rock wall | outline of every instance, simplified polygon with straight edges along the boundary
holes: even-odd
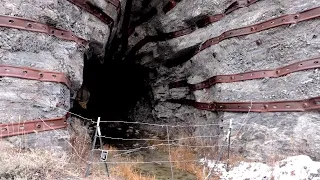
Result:
[[[70,79],[73,87],[69,89],[62,84],[29,80],[7,77],[0,77],[0,123],[16,122],[41,118],[46,119],[64,116],[70,107],[70,99],[80,87],[82,83],[83,59],[83,55],[86,47],[81,47],[74,42],[59,39],[45,34],[0,27],[0,64],[27,67],[65,73]],[[90,41],[97,41],[104,44],[107,42],[109,35],[109,27],[94,16],[72,4],[66,0],[49,0],[45,1],[39,0],[0,0],[0,15],[16,16],[30,19],[59,28],[71,31],[78,36]],[[43,132],[24,136],[18,136],[7,138],[8,141],[26,147],[52,147],[62,148],[65,144],[64,138],[68,138],[68,132],[64,128],[63,130]],[[94,2],[105,10],[106,4]]]
[[[158,122],[185,123],[193,124],[206,123],[216,123],[220,125],[209,129],[195,132],[202,135],[227,134],[227,130],[230,120],[233,120],[232,140],[234,144],[232,149],[235,153],[239,153],[248,158],[260,160],[265,160],[273,156],[283,156],[305,154],[316,160],[320,159],[319,116],[318,112],[269,113],[231,113],[202,111],[182,105],[165,102],[168,98],[193,98],[200,102],[224,101],[222,102],[250,101],[302,100],[320,95],[319,85],[320,81],[320,75],[318,69],[289,74],[285,77],[256,80],[224,84],[218,84],[208,89],[189,93],[185,88],[168,89],[167,83],[187,78],[189,83],[197,83],[215,75],[238,73],[256,70],[271,69],[284,66],[299,61],[319,56],[319,19],[310,20],[293,25],[289,25],[276,28],[245,36],[228,39],[201,52],[183,64],[172,68],[167,68],[163,64],[175,54],[182,50],[219,35],[225,31],[254,24],[290,13],[300,12],[320,5],[320,1],[314,0],[309,1],[297,0],[261,0],[248,7],[239,9],[226,16],[220,21],[203,28],[197,30],[189,35],[162,42],[146,44],[137,54],[145,54],[138,62],[146,66],[157,69],[158,74],[153,83],[153,91],[155,99],[159,101],[152,111],[153,116]],[[217,1],[207,0],[185,1],[180,2],[173,10],[166,14],[160,13],[150,21],[136,28],[137,36],[131,36],[129,40],[131,47],[146,35],[155,35],[156,28],[160,28],[164,33],[180,29],[187,26],[186,20],[202,14],[219,14],[232,2],[228,0]],[[143,120],[140,115],[139,120]]]

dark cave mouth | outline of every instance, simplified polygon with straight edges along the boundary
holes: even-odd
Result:
[[[106,60],[104,64],[99,63],[97,59],[91,60],[85,59],[83,82],[82,86],[77,93],[77,96],[70,111],[75,114],[79,115],[86,118],[96,120],[99,116],[102,121],[114,121],[111,123],[101,123],[100,126],[102,135],[106,137],[103,140],[105,144],[111,144],[117,146],[131,146],[136,142],[124,141],[120,139],[140,138],[144,132],[138,125],[125,123],[123,122],[129,122],[134,121],[133,116],[134,110],[139,101],[143,100],[145,104],[152,106],[153,99],[150,85],[149,76],[150,70],[145,68],[141,65],[129,63],[124,61],[113,61],[108,63]],[[96,126],[83,119],[83,124],[91,127]],[[91,131],[91,137],[93,133]]]
[[[154,99],[152,94],[151,83],[152,79],[157,76],[157,71],[142,65],[137,62],[141,57],[128,54],[130,49],[128,44],[130,33],[128,30],[134,30],[134,28],[144,22],[146,22],[156,14],[155,5],[163,2],[156,0],[157,4],[149,0],[144,0],[134,1],[130,0],[126,2],[122,22],[114,26],[110,30],[110,35],[108,41],[103,43],[92,40],[89,44],[87,49],[84,54],[83,82],[81,87],[70,111],[83,117],[95,120],[100,117],[102,121],[111,121],[115,123],[104,123],[100,124],[102,136],[120,138],[115,140],[106,138],[104,139],[106,144],[127,144],[127,141],[122,141],[118,139],[138,138],[143,135],[143,130],[137,125],[134,124],[122,123],[134,121],[135,109],[143,101],[142,106],[149,106],[151,110],[154,103]],[[83,124],[89,124],[85,120]],[[91,128],[95,124],[90,124]]]

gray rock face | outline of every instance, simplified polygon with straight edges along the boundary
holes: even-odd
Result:
[[[169,90],[165,84],[185,78],[191,83],[197,83],[215,75],[238,73],[256,70],[271,69],[284,66],[299,61],[319,56],[319,18],[289,26],[284,26],[245,36],[228,39],[201,52],[182,65],[169,69],[162,66],[160,62],[148,61],[143,65],[157,67],[158,77],[154,83],[153,93],[155,98],[160,101],[170,98],[194,98],[200,102],[221,101],[225,102],[244,101],[261,101],[300,100],[315,97],[320,95],[319,85],[320,81],[320,74],[318,69],[294,73],[280,78],[273,78],[232,83],[217,84],[212,88],[191,93],[182,88]],[[154,117],[166,122],[190,122],[194,124],[212,122],[220,125],[209,132],[219,134],[227,134],[230,119],[233,123],[232,137],[234,153],[240,153],[248,158],[263,160],[267,159],[275,154],[282,156],[305,154],[316,160],[320,159],[319,112],[283,113],[220,113],[201,111],[193,108],[164,102],[160,102],[153,110]],[[189,35],[158,43],[148,43],[139,51],[150,55],[154,58],[161,58],[165,61],[178,51],[219,35],[225,31],[250,25],[280,16],[284,14],[300,12],[320,5],[320,1],[286,0],[276,0],[266,1],[262,0],[248,7],[236,10],[220,21],[196,31]],[[155,35],[152,26],[160,27],[165,32],[176,30],[186,26],[185,20],[200,14],[214,14],[221,13],[229,5],[231,1],[194,0],[196,1],[182,1],[171,11],[166,15],[160,14],[152,21],[135,29],[141,36],[131,38],[130,45],[134,45],[146,34]],[[204,136],[210,131],[202,131]]]
[[[54,83],[44,82],[6,77],[0,78],[0,123],[19,122],[36,119],[47,119],[64,116],[70,107],[70,94],[73,94],[82,85],[83,58],[85,47],[82,47],[72,41],[67,41],[41,33],[30,32],[9,28],[0,28],[0,64],[27,67],[45,70],[65,73],[67,77],[71,80],[72,88],[68,89],[65,85]],[[94,40],[106,44],[109,34],[109,27],[94,16],[72,4],[64,0],[50,0],[46,1],[36,0],[0,0],[0,15],[6,15],[27,18],[59,28],[71,31],[78,36],[90,41]],[[15,144],[27,147],[55,147],[60,148],[65,144],[64,139],[69,137],[67,130],[58,130],[8,138],[8,140]],[[98,5],[101,5],[101,9],[106,9],[106,4],[94,2]]]

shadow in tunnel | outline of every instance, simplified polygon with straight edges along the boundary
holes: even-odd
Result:
[[[136,62],[143,57],[135,54],[123,58],[128,51],[127,47],[128,39],[122,40],[128,35],[128,31],[130,23],[126,22],[126,26],[121,29],[122,36],[116,35],[110,44],[112,46],[106,48],[101,43],[94,41],[90,42],[88,50],[85,52],[84,57],[83,82],[82,87],[78,93],[77,98],[71,111],[72,112],[88,118],[96,119],[100,116],[102,121],[132,121],[130,114],[139,100],[144,99],[151,104],[147,105],[151,107],[154,102],[152,97],[149,75],[151,73],[158,74],[148,68]],[[153,58],[154,62],[160,66],[171,68],[179,65],[190,59],[197,49],[197,45],[183,50],[175,54],[168,42],[163,42],[160,48],[163,48],[158,59]],[[105,123],[101,125],[102,134],[107,137],[126,138],[134,136],[134,133],[128,133],[128,130],[139,127],[130,127],[126,124],[120,123]],[[112,141],[111,139],[106,139],[105,143],[118,143],[119,140]],[[160,21],[158,23],[157,30],[162,29]],[[143,20],[150,20],[144,16],[144,13],[142,13]],[[143,6],[151,1],[145,0]],[[139,25],[143,21],[136,20]],[[157,31],[160,36],[163,32]],[[148,16],[154,16],[151,12]],[[161,53],[170,55],[171,56],[162,55]],[[147,7],[152,10],[154,7]],[[105,53],[106,49],[110,51]],[[158,22],[156,18],[154,22]],[[151,67],[156,69],[159,67]]]
[[[79,114],[87,118],[91,118],[96,119],[100,116],[102,121],[130,121],[129,115],[131,111],[135,106],[139,99],[144,98],[149,98],[149,93],[150,89],[148,83],[148,78],[149,70],[140,65],[119,59],[107,60],[102,64],[101,58],[104,58],[103,53],[103,45],[96,42],[91,42],[88,51],[85,53],[84,58],[83,83],[73,107],[70,111],[76,114]],[[126,124],[114,123],[103,123],[101,126],[102,133],[104,136],[121,138],[128,138],[129,134],[127,132],[129,128]],[[108,139],[104,142],[109,144],[114,142]],[[90,93],[83,93],[88,91]]]

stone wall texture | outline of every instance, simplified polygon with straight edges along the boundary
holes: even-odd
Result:
[[[148,43],[138,53],[147,54],[139,61],[146,66],[157,69],[158,74],[153,83],[153,95],[158,102],[151,111],[156,121],[196,124],[203,123],[216,123],[220,126],[195,132],[201,135],[213,135],[225,134],[231,119],[233,123],[232,137],[233,145],[233,151],[252,159],[265,160],[275,155],[288,155],[305,154],[316,160],[320,160],[320,129],[319,112],[265,113],[231,113],[202,111],[182,105],[165,102],[168,98],[193,98],[200,102],[222,101],[226,102],[243,101],[261,101],[300,100],[315,97],[320,95],[319,85],[320,81],[320,74],[318,69],[304,71],[290,74],[285,77],[255,80],[224,84],[218,84],[208,89],[190,93],[184,88],[168,90],[167,83],[187,78],[189,83],[197,83],[215,75],[238,73],[256,70],[271,69],[284,66],[299,61],[319,56],[320,47],[319,32],[320,19],[316,19],[303,22],[293,25],[284,26],[245,36],[228,39],[201,52],[183,64],[172,68],[167,68],[162,64],[179,51],[192,46],[219,35],[225,31],[254,24],[290,13],[300,12],[320,5],[320,1],[316,0],[307,1],[303,0],[261,0],[250,6],[239,9],[226,16],[220,21],[203,28],[197,30],[189,35],[158,43]],[[220,14],[232,2],[228,0],[195,0],[191,1],[183,0],[172,10],[166,14],[160,13],[150,21],[136,28],[137,34],[130,37],[130,46],[134,45],[147,34],[155,35],[156,29],[160,29],[165,33],[188,26],[184,21],[201,14]],[[142,120],[142,116],[137,116],[138,120]]]
[[[84,52],[86,47],[81,47],[74,42],[59,39],[45,34],[25,31],[9,28],[0,27],[0,64],[26,67],[66,73],[72,83],[72,88],[70,89],[61,84],[6,77],[0,77],[0,123],[18,122],[42,118],[45,119],[64,116],[70,107],[70,98],[80,87],[82,83],[83,61]],[[109,27],[94,16],[65,0],[0,0],[0,15],[16,16],[30,19],[59,28],[71,31],[78,36],[90,41],[94,40],[105,44],[109,36]],[[7,138],[10,142],[28,147],[49,147],[56,146],[60,148],[65,144],[64,139],[68,137],[68,132],[65,130],[58,130],[32,134],[25,136],[18,136]],[[95,4],[106,10],[106,4],[97,0]]]

